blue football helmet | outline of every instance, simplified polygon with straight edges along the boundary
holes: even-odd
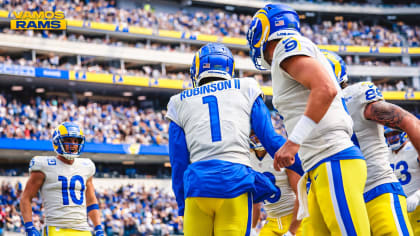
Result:
[[[250,50],[250,56],[256,68],[260,70],[264,70],[270,68],[270,66],[264,59],[263,53],[266,47],[266,43],[269,41],[282,38],[286,36],[300,34],[300,24],[299,17],[295,10],[288,6],[283,4],[268,4],[256,13],[253,18],[247,34],[247,39]]]
[[[407,134],[404,132],[400,130],[391,128],[386,126],[384,126],[384,133],[388,146],[394,151],[395,151],[401,148],[402,145],[406,142],[407,138]]]
[[[321,51],[327,59],[329,62],[331,66],[336,77],[337,82],[340,84],[348,81],[347,70],[346,65],[344,61],[340,56],[333,52],[323,49],[321,49]]]
[[[234,59],[230,50],[225,46],[221,44],[215,43],[210,43],[200,48],[200,49],[195,55],[190,70],[191,78],[193,83],[193,87],[197,87],[201,85],[200,82],[203,78],[215,77],[227,80],[233,78],[235,66]]]
[[[73,160],[74,158],[79,157],[83,150],[85,142],[85,137],[83,132],[77,124],[72,122],[64,122],[55,129],[53,133],[52,142],[54,150],[57,154],[69,160]],[[71,138],[78,138],[78,144],[70,143],[65,143],[63,138]],[[70,147],[75,145],[77,145],[77,149],[72,151]],[[66,151],[65,146],[68,145],[68,152]]]
[[[255,133],[252,132],[250,136],[250,148],[257,151],[264,151],[265,149],[261,143],[258,138],[255,134]]]

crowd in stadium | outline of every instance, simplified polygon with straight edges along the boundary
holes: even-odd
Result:
[[[157,30],[161,29],[179,31],[193,35],[202,34],[233,37],[245,37],[248,27],[253,16],[226,12],[221,10],[214,10],[206,12],[202,11],[181,10],[171,12],[154,10],[148,3],[142,8],[125,9],[116,7],[113,1],[97,0],[99,1],[90,1],[86,4],[82,1],[77,3],[73,2],[60,0],[55,2],[47,1],[20,2],[4,1],[0,4],[0,8],[10,11],[15,10],[59,10],[64,12],[67,19],[83,20],[95,22],[103,22],[118,25],[123,28],[129,26],[138,26]],[[410,26],[402,23],[393,25],[393,30],[380,25],[368,25],[362,22],[350,21],[339,21],[335,22],[327,21],[323,21],[322,24],[316,24],[312,25],[305,23],[301,26],[302,34],[309,38],[317,44],[354,45],[365,46],[410,46],[415,47],[420,45],[420,27],[416,26]],[[404,37],[408,44],[404,45]],[[49,35],[44,33],[44,37]]]
[[[72,100],[60,98],[43,99],[40,97],[29,98],[28,102],[23,102],[10,95],[4,94],[0,94],[0,138],[11,138],[41,140],[50,140],[53,129],[62,122],[67,121],[73,121],[78,123],[83,129],[87,142],[119,144],[131,144],[135,143],[146,144],[168,144],[168,121],[163,118],[167,111],[158,111],[151,109],[142,110],[135,106],[131,106],[108,104],[101,104],[89,101],[82,105],[76,105]],[[277,113],[273,113],[272,119],[273,123],[277,129],[281,129],[281,121]]]
[[[134,235],[159,235],[180,234],[182,231],[182,218],[178,216],[178,210],[176,202],[173,196],[156,187],[147,189],[143,186],[126,185],[116,189],[111,188],[96,190],[97,198],[101,202],[100,207],[102,218],[103,226],[108,236],[117,235],[129,236]],[[0,227],[8,231],[17,232],[24,232],[23,222],[21,218],[19,200],[22,193],[22,183],[13,184],[8,182],[2,182],[0,186]],[[34,198],[32,205],[32,209],[34,213],[34,225],[39,230],[44,221],[45,213],[40,198]]]
[[[134,106],[128,106],[108,104],[100,104],[92,102],[88,102],[83,105],[76,105],[71,100],[58,98],[59,99],[42,99],[39,97],[31,98],[28,103],[23,103],[15,98],[11,98],[0,94],[0,137],[9,138],[15,138],[41,140],[50,140],[53,129],[59,124],[64,121],[72,121],[76,122],[82,126],[86,137],[86,142],[121,144],[121,143],[162,144],[167,144],[167,136],[168,122],[164,120],[165,111],[141,110]]]

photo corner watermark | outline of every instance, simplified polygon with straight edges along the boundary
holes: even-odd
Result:
[[[20,12],[14,11],[8,16],[11,18],[10,23],[10,29],[15,30],[66,30],[67,26],[67,21],[66,23],[64,12],[58,11],[22,11]]]

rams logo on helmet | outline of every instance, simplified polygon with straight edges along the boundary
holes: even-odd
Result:
[[[247,39],[250,49],[250,56],[256,68],[260,70],[264,70],[270,67],[268,63],[264,59],[263,53],[266,47],[266,43],[271,40],[280,39],[286,36],[299,34],[300,30],[300,22],[296,11],[284,4],[268,4],[257,12],[254,16],[247,34]]]
[[[344,61],[340,56],[333,52],[323,49],[321,49],[321,51],[327,59],[332,67],[333,70],[335,74],[337,82],[340,84],[348,81],[347,70],[346,65]]]

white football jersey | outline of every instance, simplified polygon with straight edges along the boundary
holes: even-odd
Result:
[[[322,160],[343,150],[352,146],[351,138],[352,132],[352,121],[350,117],[344,109],[342,98],[341,90],[336,80],[330,64],[315,44],[308,39],[300,35],[284,37],[277,45],[274,52],[271,70],[273,93],[273,105],[284,118],[284,122],[286,130],[290,134],[293,130],[296,124],[304,113],[310,93],[310,90],[306,88],[295,80],[285,71],[280,66],[281,62],[289,57],[299,55],[305,55],[314,58],[321,63],[330,76],[331,80],[335,83],[338,92],[328,110],[316,127],[306,139],[300,147],[299,154],[305,172]]]
[[[72,165],[66,164],[58,159],[54,156],[35,156],[30,163],[29,171],[42,171],[45,175],[45,180],[40,190],[45,210],[46,222],[46,226],[55,226],[59,228],[69,228],[77,230],[88,231],[90,230],[87,219],[86,196],[86,181],[95,174],[95,165],[90,159],[84,158],[75,158]]]
[[[409,140],[403,148],[397,153],[392,152],[390,161],[395,174],[399,180],[402,185],[405,192],[407,196],[411,195],[420,188],[420,165],[417,159],[419,155],[414,147]]]
[[[291,187],[289,183],[288,177],[284,168],[282,171],[276,171],[273,166],[273,159],[268,153],[261,159],[256,156],[255,152],[251,151],[251,160],[252,168],[257,171],[262,173],[267,172],[271,173],[274,177],[276,182],[276,186],[280,189],[280,193],[279,199],[272,199],[264,200],[264,208],[270,218],[276,218],[288,215],[293,213],[294,204],[295,202],[296,196]]]
[[[183,91],[179,94],[172,96],[168,104],[167,118],[174,122],[184,130],[191,163],[199,161],[217,159],[251,166],[249,158],[249,148],[250,120],[252,107],[256,98],[262,94],[258,84],[253,78],[244,78],[212,82],[193,89]]]
[[[362,152],[366,159],[367,169],[367,181],[365,187],[365,192],[366,192],[380,185],[387,183],[398,182],[390,166],[389,159],[389,153],[384,134],[384,127],[376,122],[365,119],[364,113],[366,105],[372,102],[383,100],[383,97],[379,89],[372,82],[360,82],[347,87],[343,91],[346,105],[354,123],[353,127]]]

